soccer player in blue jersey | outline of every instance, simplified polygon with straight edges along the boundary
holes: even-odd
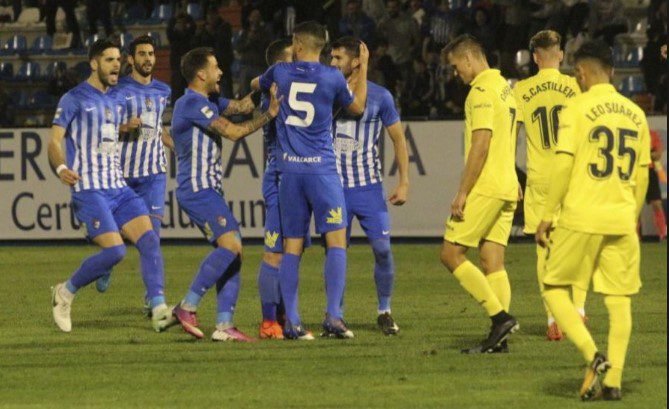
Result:
[[[71,306],[77,290],[94,281],[121,261],[127,251],[119,231],[139,249],[142,275],[152,307],[152,326],[157,331],[161,331],[174,322],[172,311],[165,303],[163,258],[159,246],[159,239],[153,228],[145,204],[124,182],[117,149],[118,128],[125,109],[107,94],[110,87],[117,84],[120,70],[120,51],[117,45],[107,40],[98,40],[89,49],[89,59],[92,71],[89,78],[65,94],[60,101],[53,121],[52,134],[48,147],[49,160],[62,182],[72,188],[72,205],[76,216],[86,230],[88,238],[101,248],[100,252],[87,258],[68,280],[53,287],[52,293],[53,317],[58,327],[65,332],[71,332]],[[66,151],[61,147],[64,139],[66,146]]]
[[[401,206],[407,201],[409,183],[408,170],[408,156],[404,131],[391,94],[388,90],[367,80],[367,100],[365,112],[362,117],[355,117],[340,111],[335,117],[334,144],[338,170],[342,179],[348,219],[347,239],[350,239],[352,218],[356,217],[368,238],[375,257],[374,277],[376,285],[378,301],[378,311],[377,324],[385,335],[396,335],[399,329],[391,314],[391,300],[394,278],[394,263],[390,245],[390,220],[383,187],[379,147],[379,140],[384,127],[392,140],[399,172],[399,182],[388,199],[392,205]],[[347,35],[332,43],[331,57],[331,65],[339,69],[349,81],[358,73],[360,64],[359,49],[360,40]]]
[[[204,334],[199,327],[196,311],[202,296],[216,283],[217,297],[217,320],[216,329],[212,335],[213,341],[237,341],[246,342],[254,340],[235,328],[232,323],[233,315],[239,292],[242,246],[238,223],[230,211],[222,191],[222,180],[221,147],[223,138],[233,141],[243,138],[269,122],[277,115],[279,102],[273,97],[267,110],[253,119],[237,125],[219,115],[219,103],[210,100],[210,95],[220,92],[218,83],[222,75],[212,49],[202,47],[191,50],[181,60],[181,71],[189,85],[184,95],[176,101],[172,121],[172,131],[178,163],[177,172],[177,200],[190,218],[202,231],[215,248],[203,261],[184,299],[174,310],[174,314],[180,322],[185,331],[197,338],[203,338]]]
[[[284,97],[276,124],[279,143],[278,147],[277,164],[280,172],[279,197],[282,230],[285,238],[284,253],[279,271],[279,284],[286,311],[285,337],[291,339],[312,340],[313,336],[303,328],[298,310],[298,275],[301,256],[313,211],[317,233],[325,234],[327,253],[324,269],[327,297],[327,313],[323,324],[324,335],[350,339],[354,335],[346,326],[342,318],[341,306],[344,290],[346,267],[346,234],[347,216],[342,184],[338,174],[332,142],[332,111],[335,104],[355,115],[360,115],[364,112],[367,90],[367,81],[357,81],[353,95],[342,74],[335,68],[321,64],[318,59],[327,39],[324,26],[314,22],[305,22],[296,26],[293,33],[293,46],[294,62],[275,64],[253,83],[266,92],[275,82],[280,95]],[[366,78],[369,53],[365,45],[361,44],[361,56],[360,77]]]

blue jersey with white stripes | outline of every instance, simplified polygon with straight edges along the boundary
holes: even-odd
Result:
[[[219,116],[219,101],[212,101],[197,92],[187,89],[184,95],[177,100],[175,104],[172,119],[172,132],[178,164],[177,169],[177,177],[178,189],[183,189],[195,192],[205,189],[222,190],[221,138],[207,131],[211,122]]]
[[[164,146],[161,139],[162,131],[162,116],[170,99],[171,89],[167,84],[154,79],[147,85],[141,84],[128,75],[120,79],[118,84],[112,91],[119,104],[126,106],[123,123],[127,123],[132,118],[141,118],[141,126],[136,133],[121,135],[119,140],[120,158],[124,177],[129,178],[143,177],[166,172],[166,162]]]
[[[277,157],[278,168],[281,172],[317,174],[335,174],[337,170],[332,143],[332,112],[335,105],[346,107],[350,105],[354,99],[342,74],[335,68],[315,62],[298,61],[290,63],[278,63],[269,68],[260,78],[260,86],[263,91],[268,91],[274,82],[278,87],[278,95],[283,96],[278,117],[275,122],[279,149]]]
[[[60,100],[52,123],[65,129],[66,151],[66,163],[69,168],[79,174],[80,180],[71,188],[77,192],[84,190],[120,188],[126,186],[122,174],[118,152],[118,129],[123,114],[124,107],[118,104],[112,96],[95,88],[86,81],[84,81],[63,95]]]
[[[334,129],[334,144],[338,170],[341,177],[344,188],[354,188],[382,182],[381,163],[379,157],[378,143],[383,127],[388,127],[401,120],[395,107],[393,98],[388,90],[368,80],[368,88],[366,108],[362,117],[354,118],[342,111],[337,116]]]

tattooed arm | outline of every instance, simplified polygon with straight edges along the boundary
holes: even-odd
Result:
[[[255,105],[252,99],[253,91],[243,98],[239,100],[230,100],[229,105],[222,114],[226,116],[241,114],[246,114],[250,113],[255,109]]]

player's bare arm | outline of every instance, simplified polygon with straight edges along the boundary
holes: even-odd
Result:
[[[52,127],[51,137],[48,146],[48,156],[50,163],[56,170],[61,182],[70,186],[74,186],[80,177],[77,173],[69,169],[65,164],[65,156],[62,148],[62,144],[66,130],[62,127],[54,124]]]
[[[251,113],[255,108],[252,98],[253,92],[251,92],[243,98],[239,100],[230,100],[229,105],[223,113],[223,115],[230,116],[230,115],[245,114]]]
[[[395,160],[398,164],[399,176],[399,181],[389,198],[390,203],[397,206],[401,206],[407,201],[409,186],[408,163],[408,154],[406,142],[406,138],[404,133],[402,123],[399,121],[386,129],[393,143],[395,155]]]
[[[174,150],[174,142],[170,134],[168,127],[162,127],[161,140],[165,146],[172,150]]]
[[[490,146],[492,135],[492,131],[488,129],[480,129],[472,131],[471,146],[461,179],[458,191],[451,204],[451,216],[457,220],[464,220],[464,210],[467,197],[479,178],[487,158]]]
[[[119,126],[119,133],[122,134],[133,133],[137,131],[141,126],[142,125],[141,120],[139,117],[133,117],[135,118],[130,118],[127,123],[121,124]]]
[[[260,89],[260,77],[256,77],[252,79],[250,85],[252,91],[259,91]]]
[[[367,92],[367,76],[369,56],[369,51],[366,45],[362,42],[360,42],[360,57],[359,55],[360,65],[357,74],[358,77],[354,88],[353,89],[354,100],[346,109],[350,114],[357,115],[363,115],[366,106]]]
[[[535,241],[542,247],[546,247],[549,239],[553,221],[556,212],[563,200],[567,192],[570,178],[574,164],[574,158],[573,154],[566,152],[557,152],[555,159],[553,163],[554,167],[551,175],[548,195],[541,222],[537,228],[535,236]]]

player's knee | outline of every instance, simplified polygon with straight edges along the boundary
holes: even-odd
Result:
[[[463,260],[459,260],[464,257],[459,251],[457,247],[445,241],[442,247],[440,255],[440,259],[443,265],[449,269],[452,273]]]
[[[392,263],[392,255],[390,243],[390,239],[379,239],[371,242],[375,259],[377,264],[384,265],[388,265]]]
[[[159,252],[160,248],[160,240],[157,234],[154,230],[148,230],[137,240],[136,245],[137,248],[140,253],[146,253],[146,254]]]
[[[263,262],[275,268],[279,268],[282,258],[282,254],[280,253],[264,252],[263,257]]]
[[[119,245],[103,249],[102,252],[104,255],[107,262],[110,267],[115,265],[119,263],[125,257],[126,253],[126,245]]]

